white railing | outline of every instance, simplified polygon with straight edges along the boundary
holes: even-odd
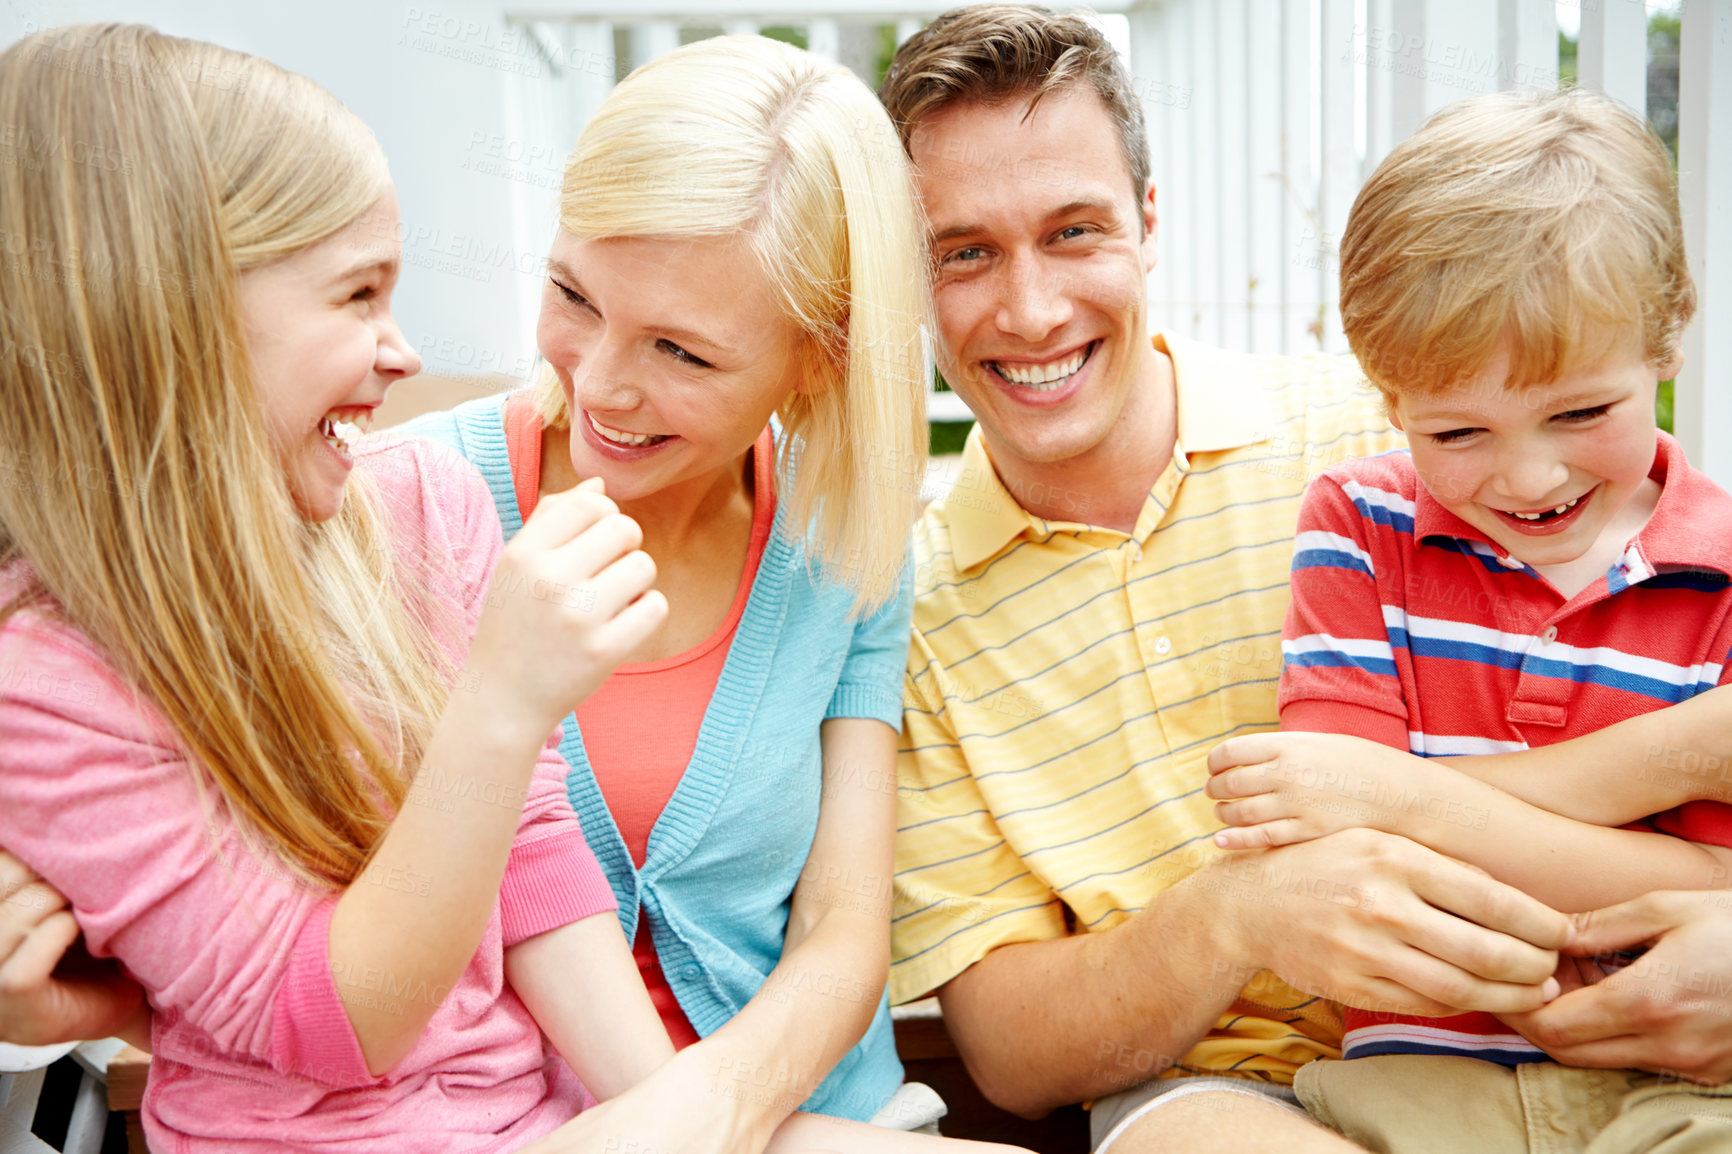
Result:
[[[1369,169],[1438,107],[1469,94],[1513,88],[1552,88],[1559,82],[1555,0],[1108,0],[1092,4],[1110,38],[1124,51],[1148,122],[1161,221],[1160,261],[1150,279],[1152,317],[1157,324],[1218,345],[1257,352],[1345,351],[1337,305],[1337,241],[1353,198]],[[570,140],[613,83],[615,30],[628,28],[629,66],[677,46],[683,23],[739,32],[788,23],[804,28],[811,49],[855,67],[870,84],[880,25],[894,24],[898,42],[947,5],[911,6],[903,0],[644,0],[518,0],[507,14],[546,45],[561,80],[534,88],[555,138]],[[1732,488],[1732,284],[1716,285],[1710,274],[1732,262],[1732,224],[1708,211],[1710,183],[1732,196],[1732,54],[1726,29],[1732,0],[1692,0],[1685,7],[1679,149],[1682,195],[1703,310],[1687,341],[1687,370],[1678,383],[1677,426],[1692,457]],[[1641,111],[1645,106],[1646,12],[1641,0],[1582,0],[1579,77]],[[954,395],[933,395],[934,420],[967,416]]]

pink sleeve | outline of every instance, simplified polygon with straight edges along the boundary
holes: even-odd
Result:
[[[323,930],[338,895],[294,876],[277,858],[251,852],[209,788],[202,797],[164,725],[140,707],[100,658],[60,631],[15,619],[0,639],[0,842],[67,896],[93,955],[117,957],[150,992],[152,1005],[206,1034],[219,1049],[332,1085],[357,1085],[371,1082],[329,976]],[[308,1028],[341,1019],[342,1043],[309,1047],[277,1030],[286,997],[308,1011]]]
[[[1393,638],[1385,623],[1379,591],[1377,534],[1399,531],[1376,520],[1383,508],[1358,501],[1345,490],[1335,469],[1308,486],[1299,515],[1291,575],[1291,601],[1283,632],[1283,666],[1278,696],[1282,728],[1356,734],[1405,750],[1409,747],[1406,705],[1398,672]]]
[[[525,797],[518,833],[502,883],[500,907],[505,946],[618,906],[610,883],[587,845],[578,819],[569,802],[565,781],[570,768],[559,752],[562,730],[556,727],[541,751]],[[473,635],[485,606],[485,592],[503,548],[502,533],[491,494],[478,473],[465,462],[443,474],[431,489],[442,492],[445,504],[459,512],[447,519],[457,539],[449,555],[458,558],[464,581],[463,601],[467,623],[465,638]],[[460,677],[459,690],[469,680]]]
[[[506,867],[499,903],[505,947],[511,947],[520,941],[618,906],[608,879],[584,839],[579,820],[569,802],[565,783],[569,767],[558,751],[561,731],[556,729],[538,758],[516,840]]]

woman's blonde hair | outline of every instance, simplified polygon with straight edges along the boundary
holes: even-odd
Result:
[[[1672,361],[1696,301],[1687,265],[1676,189],[1666,148],[1638,116],[1609,97],[1584,89],[1556,93],[1496,93],[1466,99],[1443,108],[1387,156],[1364,185],[1354,205],[1342,240],[1341,311],[1346,334],[1368,377],[1387,394],[1436,392],[1471,380],[1507,342],[1511,349],[1510,385],[1546,384],[1638,333],[1642,357],[1657,368]]]
[[[583,131],[563,175],[560,224],[581,238],[743,236],[805,341],[806,387],[782,403],[781,481],[789,523],[804,530],[807,557],[820,563],[827,577],[855,590],[857,612],[884,604],[896,591],[925,461],[924,358],[919,329],[929,310],[924,238],[905,159],[895,129],[871,92],[846,69],[788,45],[757,37],[722,37],[689,45],[639,68],[611,93]],[[563,429],[570,421],[559,380],[544,370],[536,389],[537,410],[549,425]]]
[[[0,491],[0,564],[25,561],[32,582],[0,615],[29,606],[62,618],[88,636],[166,719],[196,768],[210,775],[228,808],[301,875],[340,885],[356,877],[401,801],[446,689],[433,638],[452,627],[397,579],[401,557],[364,485],[354,483],[339,515],[318,525],[298,517],[253,390],[236,291],[238,274],[318,243],[359,219],[390,186],[383,158],[367,127],[315,84],[255,57],[126,25],[83,25],[38,32],[0,54],[0,127],[13,153],[0,173],[0,450],[10,465]]]

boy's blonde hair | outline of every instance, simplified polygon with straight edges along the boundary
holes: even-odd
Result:
[[[1392,402],[1399,393],[1431,394],[1467,383],[1504,347],[1509,347],[1511,387],[1549,383],[1638,339],[1642,358],[1657,369],[1672,362],[1695,304],[1671,162],[1662,143],[1633,112],[1602,94],[1580,89],[1554,93],[1497,93],[1465,99],[1441,109],[1379,165],[1355,200],[1341,245],[1341,314],[1350,345],[1370,379]]]
[[[254,391],[237,291],[238,274],[314,245],[356,222],[391,187],[382,154],[367,127],[316,84],[255,57],[133,25],[81,25],[38,32],[0,53],[0,126],[14,152],[0,168],[0,417],[0,566],[26,561],[32,584],[0,609],[0,619],[27,606],[68,622],[96,644],[168,724],[203,783],[213,781],[229,811],[302,876],[342,885],[357,876],[401,802],[447,689],[432,633],[462,627],[434,613],[399,570],[404,560],[359,471],[338,516],[314,525],[298,516]]]
[[[582,238],[742,236],[805,340],[806,387],[782,402],[779,485],[792,475],[793,485],[777,494],[807,551],[831,579],[854,589],[859,613],[884,604],[896,593],[925,459],[924,360],[919,327],[928,314],[924,238],[905,159],[890,120],[869,90],[845,68],[785,44],[758,37],[723,37],[696,42],[641,67],[614,90],[584,129],[564,172],[560,214],[561,227]],[[567,428],[570,413],[558,378],[544,370],[536,386],[536,409],[550,427]]]

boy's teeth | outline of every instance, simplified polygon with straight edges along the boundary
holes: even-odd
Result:
[[[1088,356],[1090,349],[1086,347],[1065,360],[1040,366],[1028,365],[1013,365],[995,361],[998,372],[1008,381],[1039,391],[1051,391],[1057,389],[1071,376],[1078,371]]]
[[[660,442],[667,439],[667,435],[649,434],[637,434],[613,429],[600,423],[591,415],[587,415],[591,426],[599,435],[610,442],[631,447],[640,447]]]
[[[1553,516],[1562,515],[1580,501],[1580,496],[1549,511],[1543,511],[1535,513],[1527,513],[1513,512],[1509,515],[1528,521],[1537,521],[1549,515]]]

